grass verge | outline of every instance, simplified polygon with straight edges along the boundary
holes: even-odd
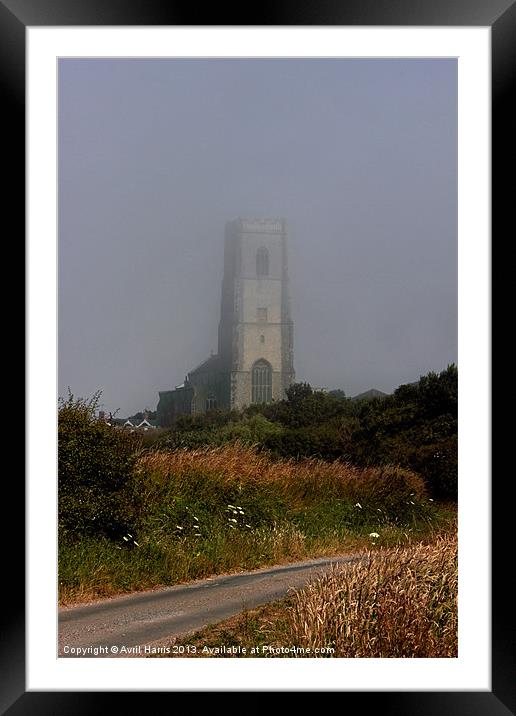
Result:
[[[127,488],[127,503],[132,505],[135,517],[131,532],[115,539],[99,534],[64,534],[59,539],[59,598],[62,606],[123,593],[175,584],[211,575],[246,570],[319,556],[402,545],[422,540],[431,541],[442,529],[453,529],[456,511],[454,505],[437,505],[428,499],[421,478],[409,471],[396,467],[358,468],[342,462],[273,460],[266,454],[236,444],[224,448],[145,453],[139,460]]]

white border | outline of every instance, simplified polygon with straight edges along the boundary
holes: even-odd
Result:
[[[28,28],[28,248],[29,386],[27,515],[28,519],[27,690],[231,690],[289,689],[398,690],[490,690],[490,477],[489,396],[490,139],[490,28],[403,28],[289,27],[109,28]],[[56,58],[64,56],[164,56],[413,57],[458,57],[459,99],[459,476],[460,599],[459,652],[458,659],[312,659],[217,659],[56,659],[56,532],[56,429],[50,417],[56,398]]]

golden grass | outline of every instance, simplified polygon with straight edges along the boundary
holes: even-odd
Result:
[[[434,544],[423,544],[386,551],[381,550],[368,554],[364,560],[350,567],[336,569],[304,590],[296,593],[291,611],[290,630],[293,642],[304,647],[318,648],[332,646],[336,657],[457,657],[457,535],[446,535],[438,538]]]
[[[323,497],[330,497],[354,499],[369,499],[376,503],[388,503],[393,500],[423,499],[426,494],[423,480],[413,472],[394,466],[359,468],[339,460],[331,462],[309,458],[298,461],[291,459],[273,460],[267,454],[237,443],[215,448],[204,448],[195,450],[183,449],[168,452],[158,451],[145,454],[139,459],[138,472],[145,477],[148,489],[157,488],[168,481],[185,482],[193,474],[203,473],[216,478],[220,485],[227,485],[231,483],[269,485],[288,497],[291,504],[317,502]]]

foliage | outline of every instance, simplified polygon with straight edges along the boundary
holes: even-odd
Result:
[[[268,439],[282,433],[282,428],[278,424],[271,421],[261,414],[257,414],[249,416],[245,415],[241,420],[229,423],[218,431],[218,438],[216,442],[221,445],[230,442],[237,441],[245,445],[256,445],[265,444]]]
[[[227,413],[217,412],[203,416],[183,416],[177,419],[174,429],[157,442],[157,448],[218,446],[237,440],[246,444],[255,444],[278,458],[296,458],[314,457],[326,460],[342,459],[363,466],[396,464],[417,472],[424,478],[432,496],[441,499],[457,499],[457,368],[453,364],[439,374],[431,372],[416,383],[400,386],[391,396],[356,401],[345,397],[342,391],[326,392],[315,390],[305,383],[297,383],[288,388],[285,400],[251,406],[244,411]]]
[[[237,442],[247,445],[266,445],[268,438],[282,434],[281,426],[269,420],[261,413],[246,415],[232,414],[232,420],[218,424],[209,424],[202,420],[202,416],[182,416],[189,419],[180,424],[187,428],[183,430],[176,429],[163,436],[156,444],[156,449],[173,449],[184,448],[195,449],[207,446],[220,446],[228,443]]]
[[[334,460],[341,457],[345,457],[345,444],[337,430],[331,425],[324,425],[319,426],[294,428],[285,428],[281,432],[267,436],[263,445],[274,455],[280,458],[293,457],[297,459],[308,457],[312,457],[330,460]]]
[[[279,423],[289,429],[304,428],[319,426],[333,419],[353,414],[354,409],[350,400],[337,395],[313,389],[306,383],[297,383],[290,386],[286,392],[287,396],[285,400],[274,402],[269,404],[255,405],[247,409],[247,414],[261,413],[270,420]]]
[[[347,398],[344,390],[340,389],[329,390],[329,395],[335,398],[343,399]]]
[[[204,431],[208,429],[214,429],[225,425],[240,418],[240,414],[236,411],[227,411],[215,409],[201,415],[180,415],[175,418],[173,429],[175,431],[181,432]]]
[[[108,425],[95,417],[100,396],[98,392],[91,400],[77,399],[70,393],[67,400],[60,400],[58,415],[58,480],[59,526],[60,534],[75,537],[88,534],[115,536],[122,535],[133,527],[134,509],[131,500],[129,487],[133,468],[136,461],[139,443],[133,436]]]
[[[350,457],[359,464],[397,463],[410,468],[422,475],[434,497],[448,499],[456,499],[457,493],[457,390],[458,378],[456,365],[451,365],[439,374],[430,373],[415,384],[400,386],[392,396],[362,404],[358,412],[359,427],[354,433],[350,447]]]
[[[397,468],[358,468],[340,461],[274,459],[266,453],[234,442],[217,448],[167,451],[147,450],[140,454],[122,493],[129,503],[123,514],[131,514],[131,523],[120,524],[119,531],[84,529],[84,505],[75,503],[79,517],[75,532],[70,516],[75,517],[69,504],[60,503],[68,529],[61,532],[59,577],[62,599],[67,600],[165,584],[235,569],[248,569],[289,559],[299,559],[315,554],[330,554],[370,542],[369,533],[382,530],[382,544],[397,544],[416,530],[433,528],[438,512],[426,496],[423,482],[416,474]],[[100,504],[93,493],[94,508]]]
[[[157,411],[152,411],[146,410],[145,412],[139,411],[133,415],[129,416],[129,420],[133,421],[141,421],[145,418],[152,420],[156,420],[157,416]]]

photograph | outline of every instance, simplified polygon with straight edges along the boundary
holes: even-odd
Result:
[[[62,57],[57,58],[57,461],[58,659],[216,659],[458,659],[458,430],[459,381],[458,320],[458,57]]]
[[[495,248],[510,244],[513,138],[516,0],[338,3],[200,8],[177,3],[44,0],[0,0],[0,83],[7,152],[4,204],[15,220],[10,244],[25,250],[25,477],[9,479],[5,502],[10,524],[4,547],[5,603],[0,631],[0,713],[10,716],[102,713],[122,709],[171,708],[186,694],[195,709],[208,693],[211,705],[226,692],[336,692],[343,708],[376,708],[403,716],[505,716],[516,712],[514,622],[507,593],[512,517],[505,471],[495,470],[492,447],[508,440],[492,428],[493,300],[509,282],[495,281]]]

